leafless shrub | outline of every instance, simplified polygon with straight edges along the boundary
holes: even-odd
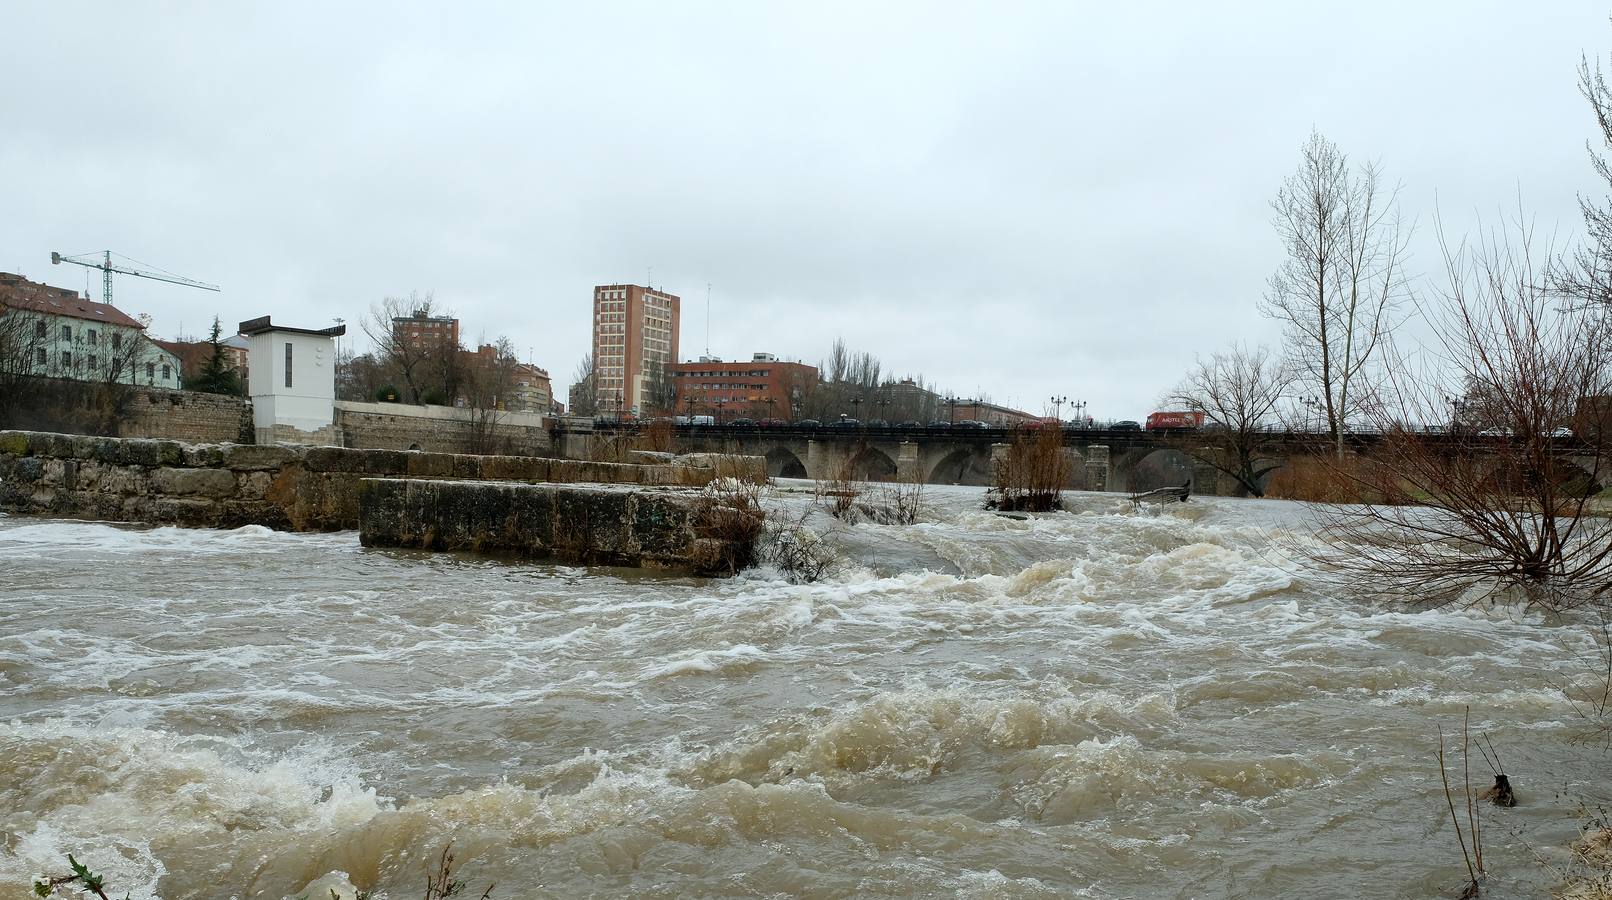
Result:
[[[697,537],[716,540],[722,549],[716,568],[729,574],[742,570],[754,561],[758,541],[764,532],[766,515],[760,503],[764,486],[730,477],[714,479],[703,488],[692,515],[693,528]]]
[[[1583,399],[1608,395],[1612,363],[1612,336],[1604,306],[1560,303],[1543,288],[1546,274],[1536,270],[1528,228],[1519,225],[1516,238],[1491,235],[1474,247],[1444,248],[1450,287],[1422,312],[1433,338],[1433,359],[1422,364],[1401,356],[1364,409],[1381,436],[1370,449],[1372,466],[1352,472],[1339,465],[1329,472],[1366,501],[1360,506],[1317,506],[1322,522],[1319,561],[1362,582],[1426,602],[1475,601],[1502,591],[1548,609],[1568,608],[1612,598],[1612,522],[1590,499],[1605,477],[1611,448],[1602,429],[1567,439],[1561,429],[1574,420]],[[1500,424],[1488,433],[1427,434],[1409,423],[1443,422],[1451,396],[1479,395]]]
[[[827,481],[818,481],[815,486],[814,493],[816,500],[835,518],[853,525],[860,519],[861,512],[857,501],[863,492],[863,485],[854,479],[850,461],[846,460]]]
[[[799,584],[815,582],[832,574],[841,565],[841,557],[836,544],[807,527],[804,523],[808,512],[795,521],[769,525],[763,537],[759,557],[771,564],[791,583]]]
[[[665,418],[651,420],[636,436],[636,449],[658,452],[674,452],[676,447],[676,429],[673,421]]]
[[[1469,875],[1469,883],[1460,895],[1463,900],[1479,896],[1482,882],[1486,877],[1483,854],[1481,814],[1471,789],[1469,759],[1469,735],[1468,720],[1464,717],[1461,747],[1463,757],[1464,801],[1467,828],[1463,830],[1461,819],[1457,814],[1446,764],[1444,733],[1440,725],[1438,757],[1444,790],[1451,818]],[[1469,835],[1471,844],[1469,851],[1468,840]]]
[[[988,507],[1009,511],[1048,511],[1061,508],[1061,495],[1070,474],[1071,464],[1063,449],[1062,428],[1041,428],[1032,430],[1022,429],[1016,431],[1004,457],[996,461],[993,486],[987,500]]]
[[[915,524],[919,519],[924,509],[924,485],[921,480],[909,479],[882,485],[870,495],[867,512],[871,519],[882,524],[908,525]]]

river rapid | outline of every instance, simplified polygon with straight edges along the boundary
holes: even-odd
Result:
[[[1540,896],[1580,820],[1576,803],[1604,796],[1608,756],[1572,740],[1584,728],[1552,680],[1579,672],[1594,645],[1585,627],[1512,608],[1424,612],[1369,604],[1277,548],[1305,536],[1305,510],[1284,502],[1211,499],[1137,513],[1115,495],[1070,494],[1072,512],[1020,520],[982,512],[977,489],[935,488],[919,525],[858,524],[837,536],[848,564],[824,582],[793,586],[766,568],[719,580],[361,548],[356,536],[136,527],[0,517],[0,897],[24,896],[31,875],[64,872],[69,851],[135,898],[282,898],[344,882],[399,900],[420,897],[426,864],[450,842],[474,896],[495,881],[494,897],[1454,897],[1466,877],[1438,778],[1436,726],[1459,733],[1464,708],[1500,751],[1522,803],[1485,817],[1491,897]],[[800,486],[775,489],[777,501],[797,510],[809,501]]]

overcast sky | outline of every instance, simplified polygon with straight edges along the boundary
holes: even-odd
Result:
[[[711,284],[709,351],[730,360],[761,350],[816,363],[837,336],[945,389],[1040,411],[1052,393],[1087,400],[1097,418],[1142,418],[1200,351],[1279,337],[1255,306],[1280,255],[1268,204],[1312,127],[1403,183],[1403,211],[1420,223],[1413,266],[1434,276],[1433,210],[1457,231],[1518,202],[1559,239],[1577,232],[1576,194],[1598,190],[1583,146],[1594,125],[1574,83],[1579,54],[1612,51],[1611,6],[1574,2],[1249,4],[1217,13],[1204,4],[942,3],[256,4],[10,3],[0,7],[0,268],[82,291],[87,270],[49,265],[49,253],[111,250],[223,287],[220,295],[121,276],[113,300],[128,313],[151,313],[156,335],[203,334],[215,313],[227,324],[262,315],[302,328],[357,321],[382,296],[430,291],[461,318],[467,340],[504,334],[564,386],[588,345],[592,284],[645,281],[683,296],[682,357],[704,352],[706,284]]]

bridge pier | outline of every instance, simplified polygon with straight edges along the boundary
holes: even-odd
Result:
[[[908,484],[921,483],[925,480],[925,473],[921,462],[919,445],[913,441],[903,441],[899,444],[896,465],[897,480]]]
[[[805,462],[807,477],[819,481],[831,479],[834,473],[831,471],[835,462],[829,458],[833,455],[833,449],[823,441],[810,438],[807,442],[807,452]]]
[[[1106,445],[1094,444],[1087,447],[1085,466],[1086,486],[1088,491],[1107,491],[1110,471],[1110,448]]]
[[[1193,456],[1192,463],[1192,493],[1205,496],[1217,496],[1222,495],[1222,474],[1220,470],[1198,458]],[[1206,455],[1208,451],[1206,447],[1203,451]]]

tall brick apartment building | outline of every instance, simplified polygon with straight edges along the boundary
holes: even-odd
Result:
[[[648,287],[624,284],[595,286],[593,293],[593,355],[597,413],[604,416],[633,416],[649,413],[645,401],[652,389],[658,371],[671,369],[678,361],[680,298]]]
[[[800,404],[816,386],[819,376],[818,368],[806,364],[780,361],[770,354],[756,353],[750,361],[729,362],[707,359],[670,366],[678,414],[710,415],[719,416],[725,421],[735,418],[797,418]]]

